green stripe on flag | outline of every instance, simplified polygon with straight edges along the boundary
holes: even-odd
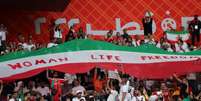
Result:
[[[1,56],[0,58],[0,62],[16,59],[27,57],[42,55],[49,54],[57,53],[68,52],[76,51],[91,50],[111,50],[124,51],[131,52],[148,53],[162,54],[177,55],[201,55],[201,51],[200,50],[191,52],[183,53],[176,53],[168,52],[156,47],[153,45],[146,44],[138,47],[134,47],[122,46],[114,45],[114,44],[101,41],[95,41],[86,39],[84,40],[75,40],[61,44],[55,47],[48,48],[44,48],[37,50],[31,52],[25,51],[16,52]]]

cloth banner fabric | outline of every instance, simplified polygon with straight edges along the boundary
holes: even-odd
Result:
[[[185,41],[189,40],[190,36],[190,33],[187,31],[176,31],[178,32],[170,31],[166,31],[166,35],[168,40],[173,41],[178,41],[179,37],[180,38],[184,41]]]
[[[25,78],[30,77],[48,69],[63,72],[75,74],[76,73],[82,73],[86,72],[95,67],[98,67],[111,70],[119,70],[123,72],[139,78],[154,79],[158,79],[167,78],[171,76],[172,74],[176,73],[179,75],[181,75],[192,72],[197,72],[201,71],[201,65],[200,67],[201,62],[199,58],[201,57],[201,51],[196,51],[184,53],[171,53],[155,47],[154,45],[149,45],[147,44],[137,47],[118,46],[110,43],[98,41],[94,41],[86,39],[87,40],[75,40],[61,44],[55,47],[49,48],[45,48],[31,52],[25,51],[16,52],[5,55],[0,57],[0,79],[5,80],[12,80]]]

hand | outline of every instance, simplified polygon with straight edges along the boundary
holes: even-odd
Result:
[[[174,72],[173,77],[177,77],[177,76]]]
[[[143,94],[146,95],[147,93],[146,89],[144,87],[143,89]]]

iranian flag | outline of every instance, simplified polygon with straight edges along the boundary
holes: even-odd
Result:
[[[0,57],[0,79],[5,80],[14,80],[18,79],[27,78],[37,74],[48,69],[62,72],[73,73],[83,73],[88,71],[95,67],[98,67],[110,70],[114,70],[117,69],[123,72],[139,78],[154,79],[158,79],[167,78],[171,76],[172,74],[176,73],[179,75],[181,75],[192,72],[197,72],[201,71],[201,63],[199,58],[201,57],[201,51],[195,51],[187,53],[172,53],[159,49],[152,45],[144,45],[137,47],[118,46],[110,43],[98,41],[86,40],[75,40],[50,48],[46,48],[38,50],[32,52],[22,51],[8,54]]]
[[[179,37],[180,38],[184,41],[187,41],[190,37],[190,33],[187,31],[166,31],[166,35],[168,40],[173,41],[178,41]]]

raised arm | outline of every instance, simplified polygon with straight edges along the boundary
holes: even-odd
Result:
[[[182,80],[175,74],[173,74],[173,76],[178,82],[182,83]]]

